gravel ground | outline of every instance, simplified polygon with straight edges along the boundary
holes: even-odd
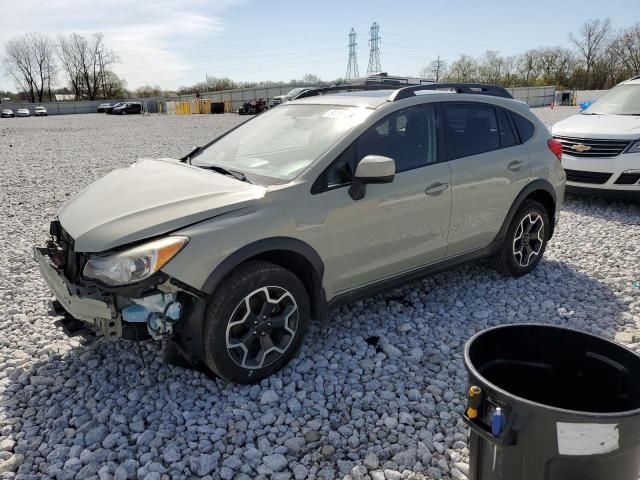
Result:
[[[633,332],[640,327],[640,205],[584,198],[568,198],[556,233],[540,266],[528,277],[505,280],[480,261],[332,311],[327,322],[313,324],[299,356],[285,370],[255,386],[227,385],[198,373],[163,364],[158,344],[142,344],[146,371],[131,344],[69,339],[54,325],[45,305],[50,296],[31,257],[31,247],[45,242],[49,222],[57,208],[68,197],[108,171],[142,156],[178,156],[240,122],[239,116],[147,117],[114,117],[99,115],[0,120],[0,129],[0,283],[0,473],[0,478],[124,478],[349,479],[465,479],[468,469],[467,430],[462,421],[466,375],[462,358],[464,342],[476,331],[498,324],[533,321],[570,326],[610,338],[619,331]],[[571,108],[537,110],[548,125],[576,111]],[[377,349],[365,340],[379,336]]]

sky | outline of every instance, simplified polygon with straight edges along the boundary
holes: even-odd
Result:
[[[632,0],[503,1],[451,1],[405,0],[398,2],[371,0],[322,0],[310,1],[272,0],[0,0],[0,56],[4,54],[4,42],[13,36],[29,32],[90,34],[94,32],[104,32],[106,44],[120,57],[113,70],[126,81],[129,89],[148,84],[173,89],[205,80],[206,75],[231,78],[237,81],[287,81],[312,72],[326,81],[345,76],[348,57],[348,33],[353,26],[358,35],[358,65],[361,75],[366,74],[369,52],[368,41],[370,25],[375,21],[380,25],[380,55],[382,70],[395,75],[418,75],[421,69],[438,56],[450,63],[461,54],[478,56],[488,49],[508,56],[539,46],[569,45],[568,32],[577,30],[585,19],[610,17],[615,28],[624,28],[640,20],[640,1]],[[0,90],[15,90],[15,84],[0,70]],[[57,84],[62,87],[66,82],[60,72]]]

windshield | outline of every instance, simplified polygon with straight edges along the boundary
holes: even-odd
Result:
[[[297,95],[302,92],[306,88],[294,88],[285,95],[290,98],[291,98]]]
[[[316,160],[342,137],[347,132],[373,112],[367,108],[327,105],[285,104],[264,113],[235,129],[206,148],[193,161],[193,165],[206,167],[213,165],[247,174],[289,180],[295,177]]]
[[[629,115],[640,115],[640,84],[628,84],[615,87],[598,99],[593,102],[589,107],[582,112],[584,114],[606,114]]]

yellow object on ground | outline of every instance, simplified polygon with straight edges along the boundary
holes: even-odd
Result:
[[[191,103],[189,102],[176,102],[176,114],[179,115],[191,115]]]

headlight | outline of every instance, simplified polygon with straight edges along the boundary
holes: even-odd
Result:
[[[640,153],[640,140],[638,140],[631,144],[628,148],[624,153]]]
[[[97,255],[90,258],[83,270],[83,275],[88,278],[95,279],[112,286],[123,285],[137,282],[146,279],[162,268],[169,261],[185,246],[189,239],[183,236],[168,236],[124,251],[109,255]]]

